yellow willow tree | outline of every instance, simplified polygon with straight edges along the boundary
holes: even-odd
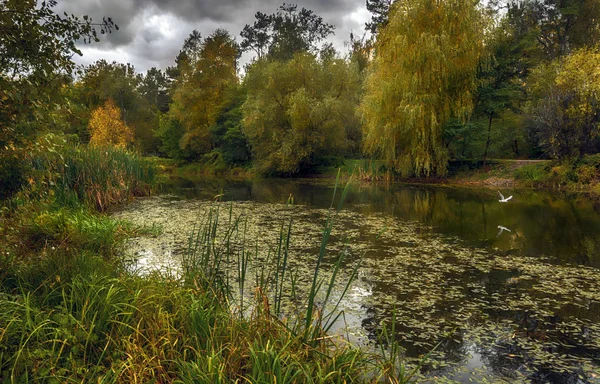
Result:
[[[134,138],[134,134],[133,129],[127,126],[123,121],[121,117],[121,112],[112,99],[108,99],[103,106],[99,107],[92,112],[88,127],[90,135],[90,145],[97,146],[112,146],[124,148],[133,142]]]
[[[382,29],[377,37],[375,56],[366,83],[365,96],[359,108],[363,118],[364,144],[366,152],[384,159],[403,176],[427,176],[446,173],[447,154],[442,141],[444,125],[451,117],[466,118],[473,109],[472,92],[475,88],[475,74],[483,50],[484,22],[483,15],[476,0],[413,0],[396,2],[392,7],[388,24]]]

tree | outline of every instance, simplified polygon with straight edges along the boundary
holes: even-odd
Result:
[[[487,126],[485,143],[483,153],[483,163],[485,167],[492,139],[492,126],[494,119],[500,118],[505,111],[520,112],[519,105],[525,101],[525,91],[521,76],[523,69],[521,51],[514,33],[504,19],[500,25],[490,34],[491,38],[487,42],[487,47],[491,54],[490,60],[480,67],[477,78],[478,86],[476,91],[474,117],[484,117]],[[518,145],[514,132],[508,136],[515,140],[515,149],[518,153]]]
[[[152,66],[141,79],[138,86],[138,90],[140,93],[153,108],[162,113],[168,113],[170,100],[169,94],[171,83],[166,75],[159,69]]]
[[[108,99],[104,105],[99,107],[93,111],[89,122],[90,140],[90,145],[97,146],[111,146],[124,148],[133,142],[134,136],[133,130],[125,124],[121,118],[121,112],[112,99]]]
[[[75,54],[81,54],[76,45],[77,41],[92,42],[97,40],[97,27],[103,33],[110,33],[116,26],[109,17],[100,23],[93,23],[91,18],[85,16],[81,19],[73,15],[57,15],[52,9],[56,4],[56,0],[48,0],[40,4],[35,0],[5,0],[0,2],[0,173],[3,181],[0,187],[0,195],[7,197],[20,187],[22,179],[23,159],[27,157],[28,151],[24,148],[31,143],[31,137],[45,126],[39,123],[50,111],[55,111],[61,94],[57,91],[64,82],[65,75],[69,76],[75,67],[71,57]],[[10,173],[10,181],[6,176]]]
[[[172,118],[169,114],[164,114],[159,116],[159,125],[154,131],[154,135],[160,140],[159,151],[170,158],[180,161],[192,160],[192,154],[188,151],[180,147],[180,143],[181,139],[185,133],[185,129],[181,123],[177,120]]]
[[[246,99],[246,91],[244,87],[238,87],[230,90],[215,123],[210,129],[216,149],[225,165],[230,166],[237,166],[246,164],[251,160],[250,148],[242,127],[242,106]]]
[[[354,112],[360,89],[360,79],[357,68],[342,59],[326,56],[319,60],[316,55],[304,52],[296,54],[291,60],[285,62],[262,59],[251,66],[244,80],[248,95],[243,107],[243,131],[251,145],[253,162],[257,170],[264,174],[275,174],[290,175],[306,170],[326,157],[342,153],[348,145],[345,127],[358,124]]]
[[[15,139],[16,123],[35,120],[34,112],[38,112],[48,100],[48,92],[53,90],[52,85],[57,74],[70,74],[74,68],[72,59],[73,54],[81,54],[75,43],[81,38],[84,42],[98,41],[96,27],[100,28],[100,33],[110,33],[113,28],[118,28],[109,17],[101,23],[93,23],[91,18],[84,16],[82,20],[73,15],[60,16],[52,11],[57,2],[52,0],[39,4],[34,0],[5,0],[0,3],[0,101],[0,145],[4,146]]]
[[[508,2],[508,16],[517,30],[523,34],[527,34],[537,42],[540,49],[544,54],[546,59],[552,60],[568,54],[574,49],[595,45],[598,41],[600,34],[599,22],[600,18],[600,5],[597,0],[526,0]]]
[[[392,7],[388,24],[380,31],[376,44],[376,53],[371,72],[366,81],[366,91],[360,108],[364,121],[365,150],[372,155],[380,156],[387,160],[388,165],[404,176],[426,176],[446,173],[447,154],[442,142],[443,126],[452,117],[467,118],[472,109],[476,70],[483,48],[483,19],[475,1],[469,0],[416,0],[409,2],[397,2]]]
[[[104,104],[107,100],[112,99],[119,108],[125,123],[134,129],[136,145],[145,153],[155,152],[159,143],[153,135],[153,131],[158,127],[158,112],[141,92],[144,88],[144,77],[136,73],[135,69],[132,65],[114,62],[110,63],[105,60],[99,60],[84,69],[81,79],[75,85],[76,90],[73,102],[82,104],[86,111],[80,119],[86,127],[91,111]]]
[[[304,8],[298,11],[296,4],[284,4],[278,8],[276,13],[270,15],[260,12],[255,13],[256,20],[252,26],[246,25],[241,33],[242,39],[241,48],[245,51],[252,50],[256,52],[259,59],[268,53],[270,57],[279,60],[290,60],[296,52],[315,51],[319,48],[315,45],[332,34],[335,27],[323,21],[322,17],[318,16],[311,10]]]
[[[590,49],[581,49],[561,60],[557,60],[551,63],[541,65],[533,71],[529,87],[532,95],[532,100],[528,109],[529,114],[528,119],[539,144],[549,156],[555,159],[562,160],[581,157],[585,154],[596,153],[600,150],[600,51]]]
[[[365,24],[366,29],[374,35],[377,34],[378,30],[386,25],[388,20],[388,15],[390,8],[395,0],[366,0],[366,7],[368,11],[372,13],[371,20]]]
[[[224,102],[227,91],[238,84],[237,69],[237,61],[239,57],[239,48],[227,31],[219,29],[201,42],[197,49],[186,49],[184,44],[185,59],[182,59],[181,72],[176,82],[173,94],[173,101],[170,112],[172,118],[179,121],[185,129],[185,133],[181,139],[180,144],[181,148],[188,150],[198,155],[206,154],[214,148],[209,128],[214,125]]]

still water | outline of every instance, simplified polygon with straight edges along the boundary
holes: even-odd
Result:
[[[434,350],[422,369],[422,381],[572,383],[600,383],[600,202],[584,196],[570,196],[526,190],[502,190],[505,196],[514,195],[508,203],[500,203],[497,190],[405,185],[376,186],[355,184],[351,186],[335,225],[326,260],[331,265],[341,251],[345,253],[348,270],[360,262],[358,274],[342,302],[345,318],[337,329],[363,348],[376,348],[383,324],[390,325],[393,312],[396,317],[396,338],[404,348],[408,361],[414,361]],[[160,226],[162,234],[154,238],[134,238],[128,245],[140,271],[156,268],[176,271],[187,246],[188,235],[214,205],[214,196],[219,195],[227,215],[243,217],[248,236],[259,247],[272,247],[277,241],[281,225],[292,219],[290,265],[298,284],[309,284],[311,265],[320,245],[322,227],[330,211],[334,186],[329,180],[274,180],[244,181],[210,180],[194,181],[181,179],[166,187],[162,195],[135,202],[114,215],[141,224]]]

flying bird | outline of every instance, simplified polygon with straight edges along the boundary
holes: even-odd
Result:
[[[499,191],[498,192],[498,193],[500,197],[499,203],[500,202],[504,202],[504,203],[509,201],[513,196],[512,195],[507,198],[505,198],[503,194]]]
[[[498,228],[499,230],[497,236],[498,238],[502,233],[504,231],[511,232],[511,230],[503,226],[499,225]]]

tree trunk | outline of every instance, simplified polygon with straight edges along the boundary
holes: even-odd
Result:
[[[489,146],[491,142],[491,129],[493,117],[493,114],[489,114],[488,128],[487,133],[487,137],[485,149],[483,157],[483,165],[484,169],[486,167],[488,152]]]

